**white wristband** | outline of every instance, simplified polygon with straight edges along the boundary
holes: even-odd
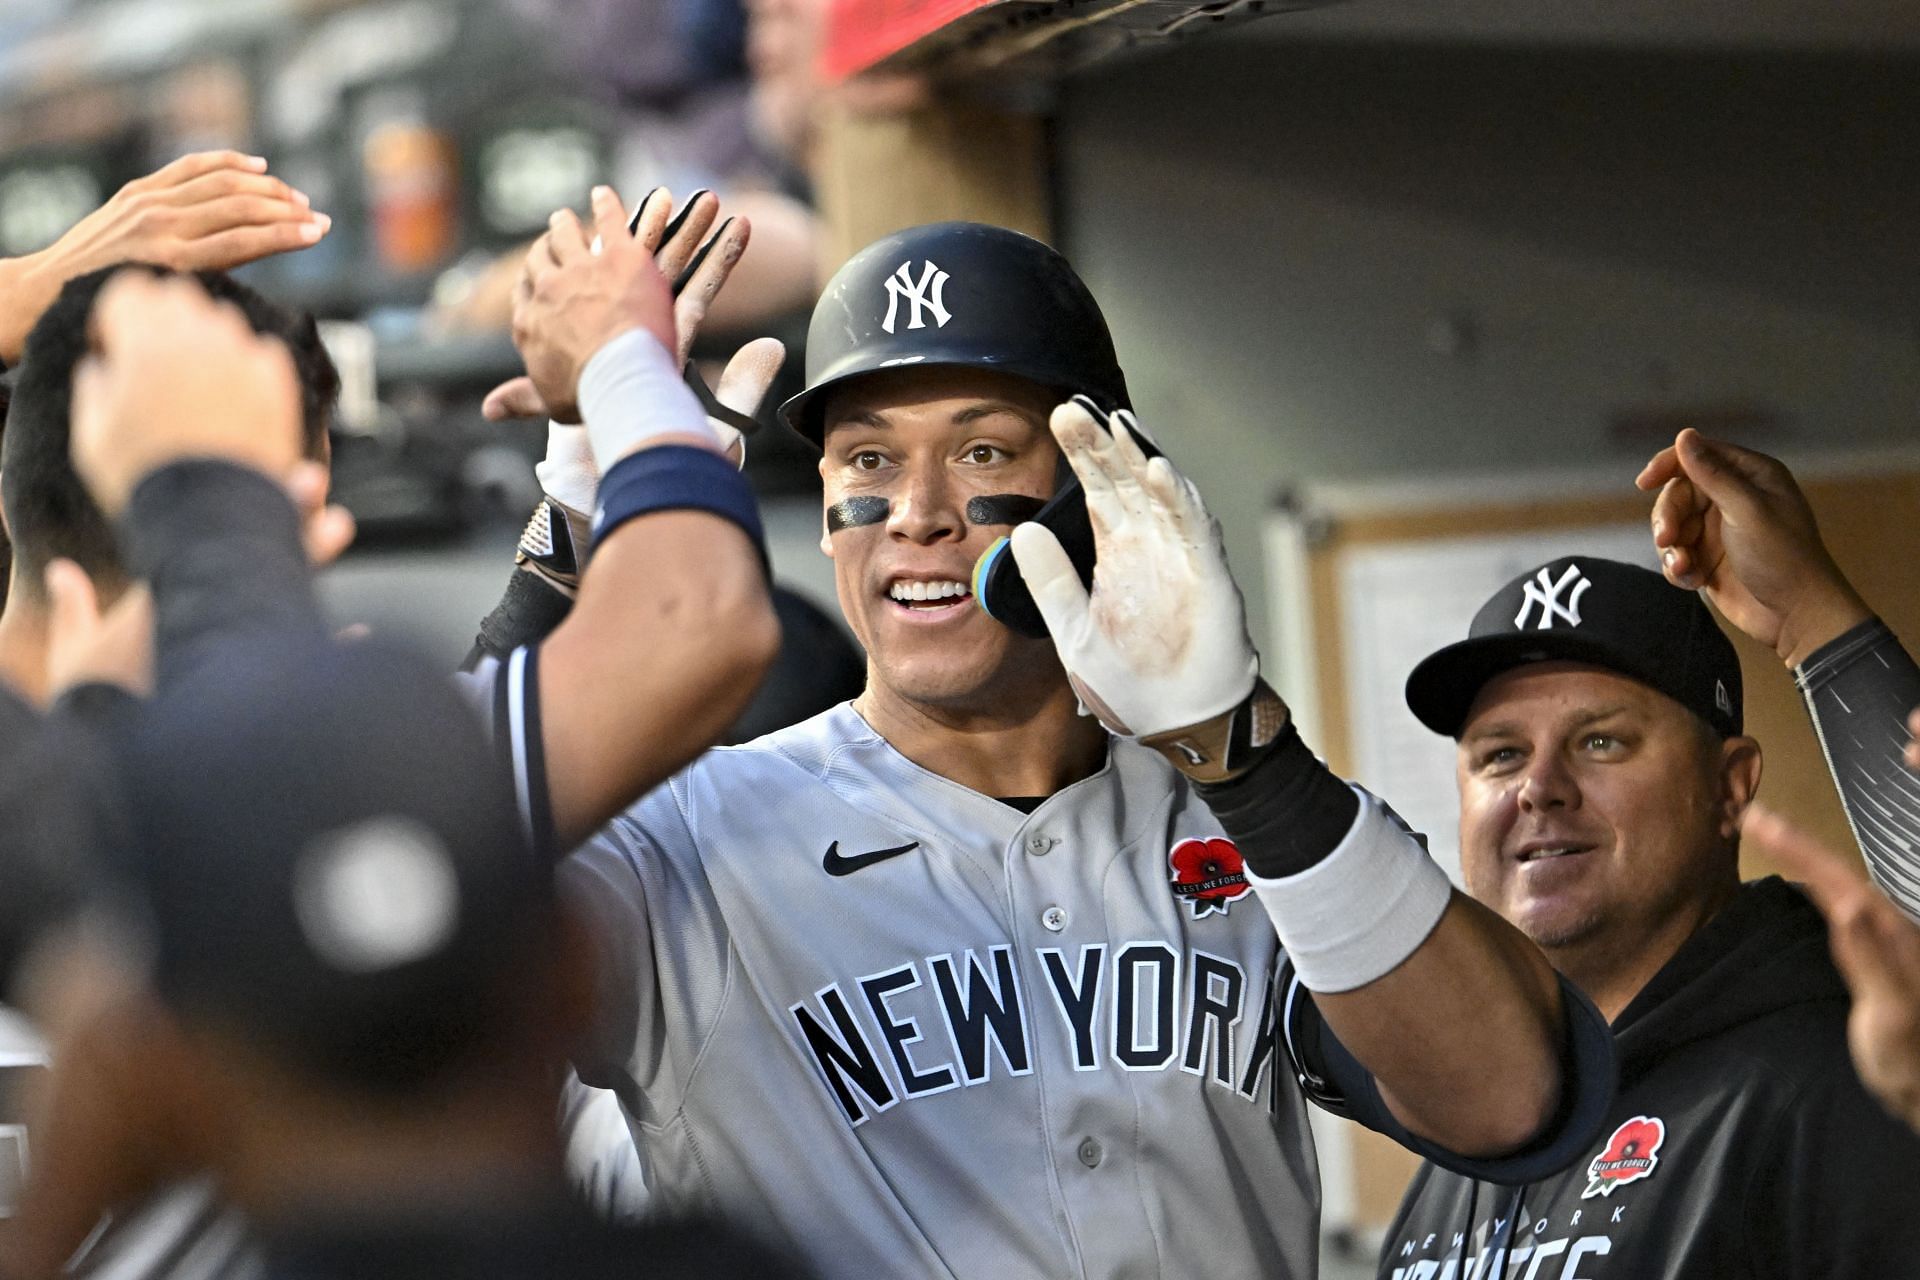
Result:
[[[611,340],[594,355],[581,373],[577,397],[595,462],[602,475],[631,452],[661,435],[692,435],[708,441],[717,452],[723,445],[709,425],[704,408],[686,383],[671,354],[646,330],[635,328]]]
[[[565,424],[549,421],[546,455],[534,468],[543,492],[549,497],[575,512],[591,512],[595,504],[599,476],[585,426]]]
[[[1354,825],[1333,852],[1306,872],[1273,880],[1247,874],[1303,984],[1312,991],[1332,994],[1360,988],[1392,971],[1426,940],[1448,905],[1453,887],[1444,872],[1374,796],[1355,786],[1362,805]]]

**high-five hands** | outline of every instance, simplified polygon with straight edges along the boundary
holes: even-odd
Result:
[[[1163,457],[1149,458],[1139,446],[1131,413],[1114,413],[1110,431],[1091,402],[1079,397],[1053,411],[1050,428],[1084,489],[1098,554],[1090,593],[1053,532],[1036,523],[1021,524],[1011,534],[1011,549],[1081,702],[1117,734],[1151,738],[1200,726],[1235,712],[1255,690],[1259,664],[1248,631],[1244,602],[1228,567],[1218,527],[1192,484]]]
[[[1651,516],[1652,533],[1668,581],[1687,589],[1701,589],[1720,613],[1751,637],[1773,648],[1782,661],[1794,668],[1822,646],[1872,615],[1827,551],[1806,498],[1786,468],[1771,457],[1732,444],[1711,440],[1688,428],[1649,461],[1635,481],[1640,489],[1659,491]]]
[[[592,234],[570,209],[553,214],[549,232],[530,249],[515,300],[512,336],[527,366],[527,380],[542,406],[558,421],[578,422],[577,394],[580,375],[591,358],[615,338],[634,329],[645,329],[669,352],[677,347],[671,286],[650,249],[627,233],[626,213],[612,189],[598,186],[593,193]],[[509,394],[504,387],[493,394],[503,398]]]
[[[611,251],[610,272],[642,275],[641,264],[651,259],[645,327],[659,339],[662,297],[672,293],[668,280],[678,281],[677,295],[669,299],[670,335],[662,343],[683,366],[709,307],[744,252],[751,231],[745,219],[727,219],[714,229],[720,205],[710,192],[699,192],[673,217],[671,193],[658,188],[642,201],[628,232],[617,197],[605,187],[594,191],[596,235],[589,244],[571,212],[555,213],[548,235],[533,247],[515,306],[515,333],[530,372],[493,390],[482,409],[491,420],[539,414],[550,416],[546,455],[535,469],[546,497],[521,538],[522,561],[569,594],[576,589],[587,558],[600,471],[577,405],[579,373],[594,351],[574,356],[570,372],[558,372],[565,385],[554,385],[554,371],[536,366],[546,345],[536,331],[562,309],[534,297],[535,280],[545,280],[558,299],[565,296],[565,284],[553,276],[562,255],[577,274],[585,275]],[[784,360],[784,345],[765,337],[743,347],[725,369],[714,397],[725,409],[749,418],[759,410]],[[736,466],[744,462],[745,438],[734,426],[709,415],[708,425]]]
[[[619,240],[653,255],[661,277],[675,285],[673,338],[665,344],[684,367],[712,302],[730,276],[749,243],[751,227],[744,217],[719,221],[720,203],[710,191],[697,192],[674,217],[671,193],[659,187],[645,197],[635,216],[631,235],[624,226],[610,237],[599,219],[599,193],[595,197],[596,249]],[[578,422],[578,408],[570,399],[550,403],[531,377],[519,377],[492,390],[483,403],[483,414],[491,420],[544,416],[566,425]],[[552,254],[550,243],[571,215],[555,213],[548,234],[529,251],[529,266]],[[762,353],[747,364],[765,363],[765,340],[753,345]],[[730,409],[740,406],[718,395]],[[753,401],[754,408],[764,396],[764,390]]]
[[[16,362],[31,326],[68,280],[119,262],[140,262],[182,271],[231,268],[279,253],[301,250],[317,243],[330,231],[331,218],[314,210],[307,196],[267,173],[266,160],[229,151],[191,154],[127,185],[42,252],[0,264],[0,362]]]

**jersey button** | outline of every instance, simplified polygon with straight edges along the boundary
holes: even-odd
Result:
[[[1088,1168],[1095,1168],[1101,1163],[1104,1153],[1101,1144],[1096,1140],[1090,1137],[1083,1140],[1078,1147],[1077,1154],[1080,1161]]]
[[[1054,838],[1039,834],[1034,834],[1027,838],[1025,847],[1028,853],[1033,856],[1045,856],[1057,842]]]
[[[1068,921],[1068,913],[1062,908],[1055,905],[1044,910],[1041,916],[1041,922],[1046,929],[1053,932],[1058,932],[1064,929]]]

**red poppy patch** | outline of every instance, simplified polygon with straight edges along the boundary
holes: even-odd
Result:
[[[1665,1124],[1658,1118],[1638,1116],[1625,1122],[1614,1131],[1603,1150],[1589,1165],[1589,1185],[1582,1194],[1582,1199],[1610,1195],[1617,1188],[1651,1176],[1658,1162],[1658,1151],[1665,1138]]]
[[[1190,902],[1196,919],[1215,913],[1225,914],[1232,903],[1249,893],[1241,852],[1226,838],[1190,839],[1178,841],[1169,852],[1172,892]]]

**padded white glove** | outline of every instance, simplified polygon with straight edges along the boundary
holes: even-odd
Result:
[[[1114,733],[1142,738],[1197,726],[1232,712],[1246,702],[1257,681],[1258,660],[1248,632],[1244,602],[1227,566],[1219,530],[1195,489],[1164,457],[1147,458],[1126,427],[1109,432],[1078,402],[1056,407],[1049,426],[1084,489],[1098,553],[1090,595],[1053,532],[1035,523],[1021,524],[1011,533],[1011,550],[1081,701]],[[1114,419],[1131,427],[1131,415],[1122,411]]]

